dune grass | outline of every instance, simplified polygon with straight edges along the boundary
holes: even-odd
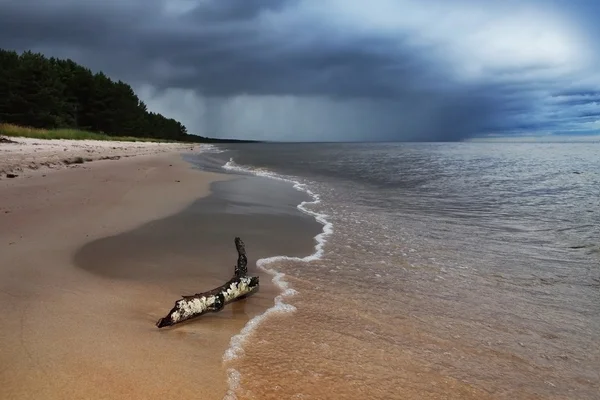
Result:
[[[0,123],[0,136],[13,137],[21,137],[41,139],[60,139],[83,140],[119,141],[136,142],[170,142],[162,139],[145,138],[125,136],[111,136],[104,134],[74,129],[43,129],[27,127],[4,123]]]

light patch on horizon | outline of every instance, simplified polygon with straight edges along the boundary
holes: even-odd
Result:
[[[177,16],[184,15],[195,9],[199,1],[197,0],[163,0],[163,4],[162,6],[165,13],[170,16]]]

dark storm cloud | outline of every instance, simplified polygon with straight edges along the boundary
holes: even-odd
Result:
[[[596,90],[582,89],[567,89],[569,90],[564,90],[556,93],[552,96],[559,97],[596,97],[596,98],[600,97],[600,91]]]
[[[185,15],[185,19],[195,23],[199,21],[209,23],[215,23],[237,21],[243,22],[257,18],[262,12],[269,11],[278,11],[291,4],[295,0],[248,0],[244,1],[238,0],[235,1],[202,2],[194,7]]]
[[[42,1],[29,0],[0,9],[0,36],[4,47],[26,49],[34,47],[50,51],[68,50],[87,63],[101,64],[103,69],[128,79],[151,83],[161,88],[193,88],[208,96],[234,95],[239,93],[350,96],[392,96],[397,92],[410,89],[410,82],[419,74],[425,76],[427,65],[414,55],[389,52],[389,38],[363,38],[357,41],[323,37],[311,33],[297,32],[309,39],[307,43],[294,43],[293,35],[288,38],[272,37],[262,32],[256,19],[263,13],[280,10],[294,2],[289,0],[249,1],[203,1],[181,15],[174,16],[160,10],[158,2],[125,1],[118,3]],[[124,59],[109,55],[129,53]],[[164,63],[163,71],[154,65]]]
[[[559,100],[559,103],[565,106],[573,106],[590,104],[591,105],[597,105],[600,101],[600,97],[593,97],[589,98],[586,97],[582,98],[571,98],[563,99]]]
[[[578,114],[578,117],[581,119],[586,119],[589,121],[595,120],[600,118],[600,111],[591,111],[587,112],[582,112]]]
[[[294,37],[280,38],[262,34],[254,21],[261,13],[280,9],[291,2],[209,2],[199,5],[177,17],[161,16],[159,12],[150,13],[136,3],[114,9],[117,19],[109,12],[111,8],[100,3],[94,7],[77,5],[65,6],[49,12],[48,4],[29,1],[28,8],[10,7],[2,13],[0,26],[9,31],[19,33],[9,38],[8,47],[35,48],[61,56],[69,56],[131,82],[150,82],[159,89],[176,88],[193,89],[206,96],[232,96],[236,94],[314,96],[373,98],[386,97],[394,103],[396,97],[413,98],[413,103],[428,102],[427,97],[436,94],[414,84],[428,80],[434,81],[435,71],[429,71],[426,62],[415,55],[400,51],[389,52],[390,39],[365,37],[351,41],[336,37],[328,38],[310,32],[310,26],[305,26],[306,32],[297,33],[306,41],[298,43]],[[380,116],[365,127],[366,139],[381,135],[437,137],[438,131],[425,124],[419,128],[414,124],[407,130],[404,123]],[[440,116],[440,126],[444,125],[448,135],[454,137],[464,135],[464,128],[455,122],[446,124]],[[339,121],[321,121],[324,126],[329,122],[343,127],[345,118],[342,114]],[[211,131],[223,131],[220,123],[212,121]],[[468,125],[485,115],[482,110],[468,121]],[[393,114],[400,115],[402,105]]]
[[[31,49],[55,56],[67,57],[135,85],[151,107],[171,114],[185,122],[191,131],[224,136],[300,139],[457,140],[487,131],[550,130],[564,124],[588,123],[600,91],[585,66],[579,65],[573,43],[579,40],[553,36],[556,32],[571,35],[568,25],[576,22],[582,29],[582,38],[592,44],[597,36],[593,17],[600,15],[600,8],[592,1],[527,1],[533,15],[512,0],[499,7],[483,1],[461,0],[450,3],[432,0],[425,3],[408,0],[374,0],[369,3],[304,0],[125,0],[118,1],[34,0],[0,1],[0,47],[22,50]],[[552,7],[569,18],[563,26],[541,13]],[[482,28],[459,16],[482,11]],[[539,36],[539,31],[548,36],[545,42],[524,45],[530,38]],[[533,29],[512,37],[527,22],[530,15]],[[505,20],[521,14],[526,17],[506,26]],[[595,66],[595,53],[587,61]],[[565,58],[570,68],[563,72]]]

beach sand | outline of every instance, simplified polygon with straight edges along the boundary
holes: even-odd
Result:
[[[278,290],[271,284],[269,275],[261,274],[261,289],[257,294],[228,306],[224,310],[172,328],[159,329],[155,327],[156,320],[168,312],[180,295],[207,290],[219,285],[231,276],[237,257],[232,239],[239,235],[247,243],[250,273],[257,274],[254,263],[257,258],[279,254],[308,255],[313,245],[312,237],[320,228],[311,218],[290,213],[297,196],[262,181],[194,170],[178,154],[166,153],[161,155],[142,156],[116,161],[98,161],[72,169],[62,169],[25,178],[0,180],[0,304],[3,311],[0,321],[0,398],[13,399],[126,399],[222,399],[227,391],[226,370],[222,358],[232,336],[240,331],[248,319],[270,307]],[[283,192],[281,207],[264,207],[261,197]],[[219,196],[209,195],[213,181]],[[290,233],[289,223],[299,224],[297,229]]]
[[[192,151],[202,146],[195,144],[171,143],[141,142],[101,141],[93,140],[69,140],[65,139],[47,140],[17,137],[18,138],[6,138],[5,142],[0,142],[0,178],[4,178],[8,174],[14,174],[22,177],[45,173],[48,169],[75,168],[86,162],[109,159],[113,160],[135,156],[168,153],[176,151]]]

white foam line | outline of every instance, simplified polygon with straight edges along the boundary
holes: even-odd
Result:
[[[244,172],[292,183],[295,189],[307,193],[313,201],[305,201],[296,206],[300,211],[312,216],[323,225],[322,232],[315,237],[316,242],[314,254],[301,258],[297,257],[277,256],[257,260],[257,267],[273,276],[272,282],[281,289],[281,294],[275,298],[274,305],[263,313],[249,320],[240,333],[231,338],[230,345],[223,357],[223,361],[227,362],[242,357],[244,353],[243,345],[251,334],[269,315],[289,312],[293,312],[297,309],[289,304],[284,303],[284,298],[295,295],[297,291],[288,287],[289,283],[284,280],[285,274],[266,266],[271,263],[284,260],[307,262],[319,259],[323,256],[326,239],[333,231],[333,225],[327,220],[328,216],[310,210],[305,206],[319,204],[321,200],[319,195],[311,191],[303,184],[295,180],[283,177],[269,171],[242,167],[231,159],[222,168],[232,171]],[[236,369],[228,368],[228,383],[229,389],[224,400],[234,400],[238,398],[235,394],[240,385],[240,374]]]
[[[220,148],[215,145],[211,144],[202,144],[201,147],[200,153],[222,153],[226,151]]]

